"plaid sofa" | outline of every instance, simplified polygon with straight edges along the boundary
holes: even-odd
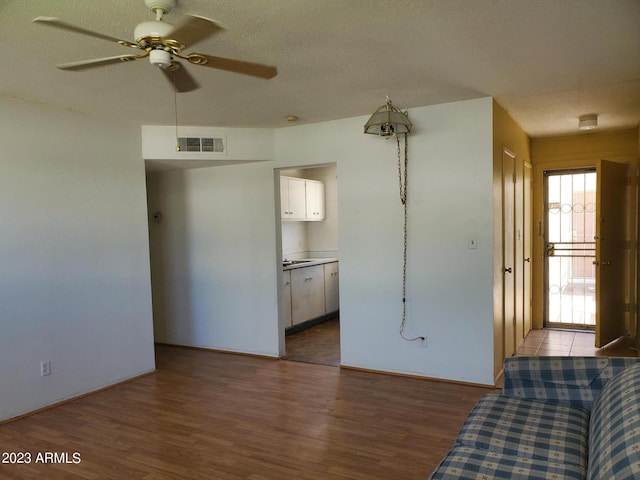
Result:
[[[479,401],[465,421],[454,446],[430,477],[431,480],[450,479],[570,479],[605,480],[640,479],[640,360],[635,358],[589,357],[512,357],[505,360],[504,368],[505,382],[501,394],[487,394]]]

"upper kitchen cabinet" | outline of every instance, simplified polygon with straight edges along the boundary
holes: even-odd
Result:
[[[281,218],[284,220],[297,220],[301,221],[306,220],[306,201],[305,180],[296,178],[282,177],[280,179],[281,209]]]
[[[281,207],[281,219],[286,220],[309,221],[319,221],[325,219],[325,191],[324,184],[319,181],[281,176],[280,181]]]
[[[325,220],[325,187],[323,183],[319,181],[305,180],[306,204],[306,219],[313,221]]]

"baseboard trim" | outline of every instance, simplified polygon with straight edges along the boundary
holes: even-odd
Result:
[[[408,378],[411,378],[425,380],[443,383],[484,388],[490,390],[495,390],[498,388],[491,385],[469,382],[460,381],[420,375],[389,371],[372,369],[365,368],[345,365],[340,365],[341,369],[386,375]]]
[[[180,348],[194,350],[225,354],[244,356],[257,358],[271,360],[279,360],[279,356],[273,356],[262,354],[258,354],[246,352],[227,350],[209,347],[197,346],[174,344],[160,342],[156,342],[154,345]]]
[[[318,325],[326,321],[330,320],[339,316],[339,310],[311,319],[293,326],[289,327],[285,329],[285,336],[293,334],[314,326]]]
[[[73,396],[68,398],[33,410],[8,419],[0,420],[0,426],[26,418],[31,416],[75,401],[80,399],[118,387],[151,375],[154,375],[157,371],[155,368],[154,370],[132,377],[104,387],[81,394]]]

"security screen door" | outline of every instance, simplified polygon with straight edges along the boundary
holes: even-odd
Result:
[[[604,160],[599,160],[593,169],[545,172],[546,262],[546,326],[566,328],[595,329],[595,347],[601,347],[626,334],[626,318],[628,314],[629,254],[625,218],[627,211],[629,189],[627,179],[628,165]]]
[[[596,322],[596,241],[596,169],[573,171],[545,171],[546,205],[546,242],[546,325],[550,327],[594,329]]]

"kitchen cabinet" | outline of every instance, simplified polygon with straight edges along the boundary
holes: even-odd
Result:
[[[311,221],[320,221],[325,219],[325,187],[322,182],[309,180],[305,180],[306,208],[306,220]]]
[[[325,313],[331,313],[339,310],[339,277],[338,262],[331,262],[323,265],[324,269],[325,308]]]
[[[283,273],[283,285],[282,312],[285,329],[298,325],[305,322],[333,314],[339,310],[339,285],[338,262],[335,258],[325,260],[302,260],[303,263],[311,262],[314,264],[307,266],[285,266]]]
[[[292,326],[292,319],[291,296],[291,271],[283,271],[283,290],[282,306],[283,318],[285,329]]]
[[[281,218],[287,220],[306,220],[306,195],[305,180],[301,179],[286,177],[280,177],[280,184],[281,206]]]
[[[325,187],[323,182],[298,178],[280,176],[280,183],[281,211],[281,219],[286,220],[309,221],[320,221],[325,219]]]
[[[322,264],[290,270],[291,276],[291,309],[292,325],[296,325],[305,321],[321,316],[325,314],[324,275],[324,267]]]

